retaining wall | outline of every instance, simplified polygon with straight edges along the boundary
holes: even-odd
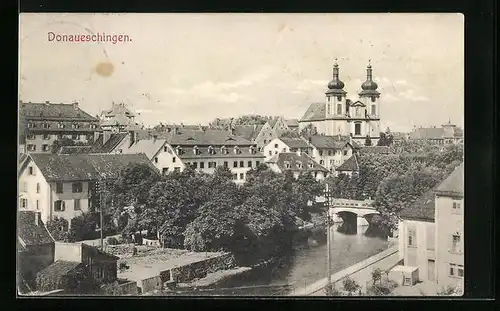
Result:
[[[206,277],[208,273],[217,272],[215,271],[230,269],[235,267],[235,261],[233,256],[231,253],[227,253],[220,256],[210,258],[183,266],[170,269],[171,279],[179,283],[183,283],[191,281],[197,278],[202,278]]]

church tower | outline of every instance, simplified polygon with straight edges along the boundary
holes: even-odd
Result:
[[[339,67],[336,59],[333,68],[333,79],[328,84],[328,89],[325,93],[326,97],[326,119],[330,119],[324,131],[326,135],[346,135],[345,121],[341,121],[347,119],[347,105],[346,96],[347,92],[343,90],[344,84],[339,77]]]
[[[359,93],[359,105],[353,105],[356,110],[350,115],[355,115],[359,122],[355,122],[353,134],[357,141],[364,144],[366,137],[370,137],[373,145],[377,143],[380,137],[380,118],[379,101],[380,93],[377,91],[378,87],[377,83],[373,79],[373,72],[370,60],[366,70],[366,81],[362,83],[361,88],[362,89]]]

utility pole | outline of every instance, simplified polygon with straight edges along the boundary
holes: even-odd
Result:
[[[327,283],[329,287],[331,283],[331,253],[330,255],[331,250],[330,223],[330,195],[328,186],[328,182],[326,182],[325,189],[325,196],[326,214],[326,218],[327,240]]]

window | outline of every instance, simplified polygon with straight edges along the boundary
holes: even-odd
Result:
[[[332,151],[330,149],[328,152],[328,156],[331,156],[332,155]]]
[[[356,123],[355,126],[355,135],[361,135],[361,125],[360,123]]]
[[[238,163],[239,162],[235,161],[233,163],[233,168],[237,168],[238,167]]]
[[[204,169],[204,162],[200,162],[200,169]]]
[[[270,149],[268,153],[270,157],[271,155],[272,157],[272,151]]]
[[[50,125],[48,123],[44,123],[43,126],[44,129],[46,129],[50,128]]]
[[[277,148],[278,148],[278,144],[275,144],[274,147]]]
[[[252,166],[252,161],[248,161],[248,167],[251,168]]]
[[[224,167],[228,168],[226,167],[228,167],[228,162],[226,161],[224,161],[224,165],[223,163]]]
[[[462,277],[464,276],[464,272],[463,265],[459,265],[451,263],[449,265],[449,276],[456,277]]]
[[[371,108],[371,113],[372,115],[376,115],[376,105],[372,105]]]
[[[28,169],[28,175],[35,175],[35,172],[34,167],[30,166]]]
[[[324,165],[324,160],[320,160],[320,165]]]
[[[264,140],[264,144],[268,143],[267,142],[267,140]]]
[[[72,192],[75,193],[81,193],[82,191],[82,183],[80,182],[76,182],[78,183],[73,183],[72,186]]]
[[[80,201],[80,199],[75,199],[74,202],[74,210],[76,211],[81,210]]]
[[[36,145],[30,144],[28,144],[27,147],[28,151],[36,151]]]
[[[35,124],[31,122],[29,123],[28,124],[28,128],[35,128]]]
[[[313,168],[314,167],[313,163],[310,163],[308,164],[309,168]]]
[[[244,173],[240,173],[240,180],[243,180],[244,178]]]
[[[63,193],[63,184],[62,182],[58,182],[57,184],[56,182],[56,193]]]
[[[453,202],[453,211],[455,212],[459,212],[461,207],[461,204],[458,202]]]
[[[193,168],[196,169],[197,169],[198,163],[197,162],[193,162],[192,165]]]
[[[348,150],[343,150],[343,155],[346,156],[348,155]]]
[[[72,127],[75,129],[78,129],[80,127],[79,124],[75,123],[73,125],[72,123]]]
[[[168,169],[170,168],[166,167],[168,168],[162,168],[162,174],[165,175],[168,173]]]
[[[286,152],[286,148],[283,148],[282,152]]]
[[[158,157],[155,157],[154,160],[155,163],[158,163],[159,159],[158,161]]]
[[[50,135],[48,134],[43,134],[43,138],[42,136],[43,140],[49,140],[50,139]]]
[[[239,164],[240,167],[244,167],[244,161],[240,161]]]
[[[462,252],[461,247],[461,237],[459,233],[457,233],[452,235],[452,245],[451,252],[456,253],[460,253]]]
[[[342,105],[341,104],[337,104],[337,115],[341,115],[342,113]]]
[[[260,161],[256,161],[256,167],[260,165]]]
[[[355,110],[356,117],[360,117],[361,115],[361,111],[360,107],[356,107]]]
[[[233,180],[237,180],[238,175],[237,174],[233,174]]]
[[[58,134],[57,137],[59,139],[63,139],[64,137],[64,135],[62,134]]]
[[[39,210],[39,200],[36,200],[36,209]]]
[[[34,134],[28,134],[26,138],[29,140],[34,140],[36,138]]]
[[[463,265],[457,265],[457,274],[459,277],[463,277],[464,275],[464,270]]]
[[[40,193],[40,185],[38,182],[36,185],[36,193]]]
[[[416,246],[416,230],[414,229],[408,229],[408,246]]]
[[[73,134],[72,137],[73,140],[79,140],[80,136],[80,135]]]
[[[64,124],[62,123],[58,123],[58,128],[62,129],[63,127],[64,129]]]
[[[65,205],[64,201],[60,200],[58,200],[54,202],[54,210],[57,211],[64,211],[65,209]]]
[[[20,200],[20,207],[24,209],[28,208],[27,207],[27,199],[23,198]]]
[[[289,162],[285,162],[285,166],[287,169],[291,168],[291,166]]]
[[[163,149],[164,152],[169,152],[168,147],[166,146],[164,146]]]
[[[97,127],[97,125],[95,124],[91,124],[90,127],[92,129],[96,129]]]
[[[49,151],[49,145],[48,144],[44,144],[43,146],[42,144],[42,151]]]

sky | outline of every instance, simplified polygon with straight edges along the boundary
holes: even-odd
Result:
[[[139,113],[138,121],[148,125],[163,123],[205,124],[214,119],[249,114],[255,114],[301,118],[311,103],[325,101],[326,86],[331,79],[333,62],[337,59],[348,98],[356,100],[362,83],[366,78],[366,66],[371,59],[374,79],[379,84],[381,124],[393,131],[409,131],[415,126],[438,126],[449,121],[463,127],[464,103],[464,16],[456,13],[438,14],[425,13],[413,14],[372,13],[368,14],[207,14],[60,14],[22,13],[20,17],[19,97],[21,101],[67,103],[77,101],[82,109],[93,115],[111,107],[112,102],[123,102]],[[49,32],[61,35],[113,34],[129,36],[130,42],[65,42],[49,41]]]

